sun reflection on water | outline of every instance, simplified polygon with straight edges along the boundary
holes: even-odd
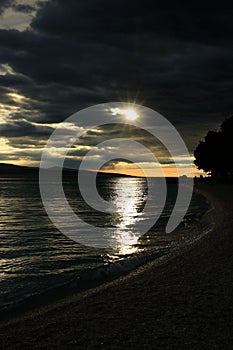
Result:
[[[120,178],[115,182],[114,191],[114,196],[113,203],[115,207],[115,212],[117,217],[117,221],[116,228],[114,232],[114,238],[116,242],[116,247],[120,254],[129,254],[133,253],[138,250],[135,246],[138,240],[138,236],[129,228],[132,226],[140,219],[141,211],[145,203],[146,198],[145,187],[145,179],[132,178],[129,182],[129,178]]]

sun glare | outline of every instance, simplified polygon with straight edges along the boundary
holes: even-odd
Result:
[[[139,116],[136,112],[135,110],[131,109],[124,109],[116,108],[112,108],[111,111],[113,114],[114,115],[122,115],[126,117],[126,119],[131,120],[136,120]]]
[[[125,110],[124,113],[127,119],[132,120],[134,120],[138,118],[138,114],[133,110]]]

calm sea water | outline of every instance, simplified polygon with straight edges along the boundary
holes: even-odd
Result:
[[[83,246],[71,240],[58,231],[51,222],[43,207],[39,190],[38,181],[34,179],[1,178],[0,183],[0,231],[1,241],[0,248],[0,310],[8,309],[26,301],[29,297],[72,284],[76,286],[98,275],[98,271],[110,271],[109,266],[119,266],[119,262],[132,261],[137,256],[137,262],[143,257],[165,254],[175,245],[189,233],[187,229],[194,221],[198,221],[205,208],[204,200],[195,194],[191,204],[190,209],[177,233],[166,235],[164,229],[176,197],[177,189],[176,184],[168,184],[167,204],[160,219],[151,231],[135,242],[129,240],[128,245],[119,240],[116,249],[100,249]],[[105,214],[94,210],[87,206],[80,195],[74,183],[68,180],[64,182],[65,192],[74,211],[85,221],[95,226],[108,227],[114,227],[113,234],[119,235],[119,229],[127,233],[127,226],[139,218],[145,203],[147,194],[147,181],[141,178],[115,177],[107,177],[98,181],[99,193],[107,200],[117,203],[118,212],[113,215]],[[153,207],[148,216],[154,216]],[[80,223],[79,231],[85,229]]]

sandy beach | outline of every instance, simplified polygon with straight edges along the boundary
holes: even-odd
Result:
[[[221,185],[199,185],[199,189],[208,199],[212,207],[204,219],[215,223],[214,229],[178,253],[159,259],[141,267],[127,275],[81,294],[74,295],[51,305],[35,309],[21,316],[1,323],[0,328],[1,339],[0,344],[1,349],[127,349],[233,349],[233,343],[233,227],[233,187]]]

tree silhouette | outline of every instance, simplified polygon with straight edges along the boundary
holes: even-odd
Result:
[[[209,131],[205,137],[205,141],[201,141],[194,152],[195,160],[194,162],[198,169],[201,169],[210,174],[212,178],[224,180],[228,180],[233,179],[233,161],[232,163],[233,155],[233,116],[232,116],[223,122],[219,131]]]

